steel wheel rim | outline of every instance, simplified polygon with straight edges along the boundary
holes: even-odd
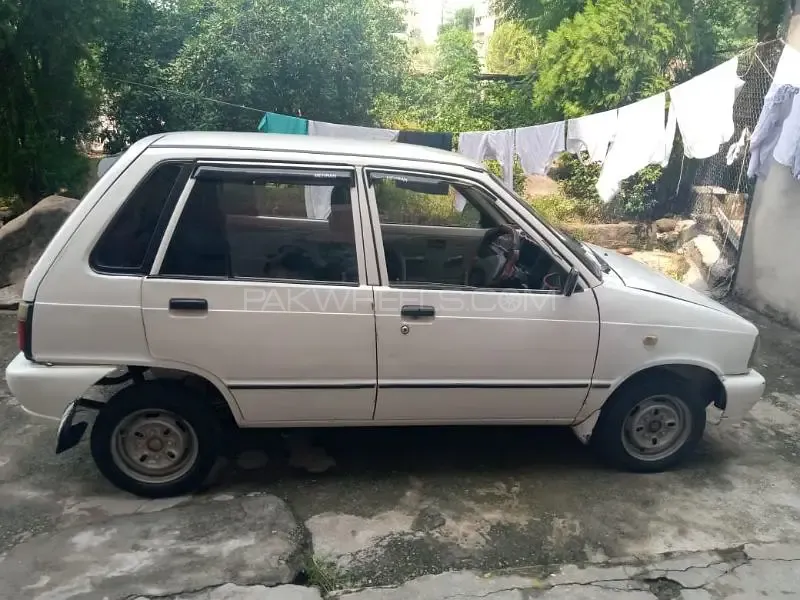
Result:
[[[111,439],[111,451],[114,462],[123,473],[138,482],[148,484],[167,484],[180,479],[188,473],[194,465],[198,456],[198,439],[193,427],[185,420],[170,411],[157,409],[146,409],[134,412],[123,419],[114,429]]]
[[[623,424],[621,435],[623,445],[628,454],[639,460],[651,462],[665,459],[677,452],[687,440],[692,428],[692,417],[687,405],[678,397],[666,395],[658,395],[646,398],[637,403],[628,414]]]

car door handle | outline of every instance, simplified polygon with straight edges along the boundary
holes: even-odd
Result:
[[[435,310],[433,306],[421,305],[406,305],[401,308],[401,316],[412,318],[433,318],[435,315]]]
[[[206,299],[192,298],[171,298],[169,301],[169,310],[196,311],[208,311],[208,303]]]

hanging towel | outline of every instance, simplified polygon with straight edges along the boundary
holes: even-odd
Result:
[[[337,124],[317,121],[309,121],[308,128],[308,135],[313,136],[338,137],[364,140],[385,141],[396,141],[399,133],[398,129],[396,130]]]
[[[790,85],[782,85],[775,89],[766,97],[758,120],[750,140],[750,159],[747,173],[749,177],[766,176],[777,144],[782,131],[783,124],[789,115],[792,108],[794,99],[800,94],[800,88]]]
[[[682,137],[685,155],[689,158],[701,159],[710,157],[718,153],[722,144],[728,142],[734,134],[733,107],[737,95],[744,83],[737,75],[738,58],[734,58],[670,90],[670,108],[674,109],[677,122]]]
[[[592,161],[601,163],[605,161],[609,146],[613,139],[617,129],[618,110],[611,110],[574,119],[570,119],[567,123],[567,135],[566,148],[569,152],[578,153],[583,150],[587,151]]]
[[[514,129],[461,133],[458,142],[458,152],[478,162],[493,159],[499,161],[502,171],[502,179],[509,186],[513,185]]]
[[[515,129],[515,150],[520,159],[521,166],[526,175],[544,175],[554,157],[566,149],[565,140],[565,121]]]
[[[501,167],[502,179],[509,187],[513,188],[514,142],[514,129],[491,131],[467,132],[460,134],[458,140],[458,152],[477,162],[493,159],[498,161]],[[461,213],[466,206],[467,202],[460,194],[456,193],[454,204],[455,209]]]
[[[262,118],[257,129],[263,133],[276,133],[287,134],[308,135],[309,121],[305,119],[289,115],[267,112]]]
[[[598,194],[604,202],[608,202],[617,194],[621,182],[652,163],[664,164],[668,144],[668,134],[665,122],[666,94],[662,93],[619,109],[617,132],[610,148],[597,183]]]
[[[308,121],[308,135],[313,136],[336,137],[365,140],[390,141],[396,140],[399,132],[395,130],[336,124],[316,121]],[[330,212],[332,187],[324,186],[305,186],[305,200],[307,216],[312,219],[328,219]]]
[[[789,114],[783,122],[780,135],[775,146],[774,153],[774,157],[777,162],[790,168],[794,177],[800,181],[800,94],[796,94],[793,99]]]
[[[402,143],[406,143],[436,148],[452,151],[453,133],[447,133],[428,132],[418,131],[408,131],[400,130],[397,141]]]

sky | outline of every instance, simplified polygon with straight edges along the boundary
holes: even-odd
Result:
[[[423,38],[426,43],[432,43],[435,41],[438,29],[441,22],[443,13],[446,16],[459,8],[475,5],[475,0],[409,0],[409,6],[413,8],[418,14],[416,26],[421,30]]]

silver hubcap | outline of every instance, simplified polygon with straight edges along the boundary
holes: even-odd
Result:
[[[156,410],[140,410],[129,415],[119,423],[112,434],[111,449],[114,462],[125,474],[139,482],[163,484],[177,480],[186,474],[194,464],[198,455],[198,443],[196,434],[190,424],[170,411]]]
[[[692,427],[691,414],[683,401],[673,396],[654,396],[645,399],[636,404],[629,413],[623,425],[622,434],[623,445],[628,453],[639,460],[654,461],[663,459],[677,452],[688,438]]]

